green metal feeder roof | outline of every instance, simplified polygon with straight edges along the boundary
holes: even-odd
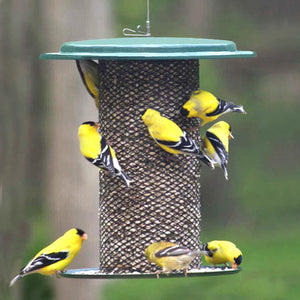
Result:
[[[225,40],[190,38],[153,37],[152,37],[137,37],[133,38],[125,38],[103,39],[69,42],[62,45],[59,53],[45,53],[40,55],[41,59],[81,60],[95,59],[102,60],[144,60],[175,59],[206,59],[243,58],[256,56],[256,53],[252,51],[238,51],[234,42]]]

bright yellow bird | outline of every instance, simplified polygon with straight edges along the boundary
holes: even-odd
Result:
[[[243,107],[244,106],[236,105],[231,102],[226,102],[218,98],[211,93],[207,91],[201,90],[197,90],[193,92],[190,98],[183,106],[180,111],[182,115],[189,118],[196,117],[201,118],[201,126],[202,126],[217,119],[220,116],[226,113],[231,112],[238,112],[246,115],[246,112]]]
[[[81,124],[79,128],[78,133],[80,145],[80,149],[83,156],[90,162],[99,168],[110,172],[114,176],[119,177],[129,188],[131,180],[122,170],[121,166],[120,166],[114,150],[110,147],[105,138],[98,133],[99,123],[90,121]]]
[[[43,275],[50,275],[55,273],[58,277],[59,272],[64,270],[72,261],[76,255],[77,255],[81,248],[83,241],[87,239],[87,235],[82,229],[73,228],[68,230],[65,234],[56,240],[54,242],[37,253],[34,257],[26,266],[22,268],[19,274],[10,282],[10,287],[18,280],[26,275],[34,273],[39,273]]]
[[[209,155],[215,162],[219,166],[223,169],[226,180],[228,180],[228,173],[227,169],[229,148],[229,139],[234,138],[231,132],[231,127],[228,123],[223,121],[219,121],[212,126],[207,130],[203,140],[203,149],[207,155]]]
[[[161,116],[161,115],[158,111],[151,109],[147,109],[142,118],[147,127],[149,132],[151,136],[160,147],[169,153],[177,155],[178,154],[182,154],[195,155],[200,160],[213,169],[214,167],[212,159],[202,152],[194,140],[193,140],[187,136],[186,132],[182,131],[178,125],[172,121],[167,118]]]
[[[76,64],[80,75],[83,82],[86,88],[89,93],[94,99],[96,107],[99,109],[99,80],[98,65],[95,61],[91,60],[76,60]]]
[[[210,242],[209,242],[202,246],[201,251],[204,255],[206,262],[214,265],[214,267],[218,264],[226,264],[224,265],[229,268],[228,263],[231,263],[233,269],[235,269],[241,264],[242,260],[242,252],[237,248],[235,244],[229,241],[215,240]]]
[[[163,241],[157,242],[149,245],[145,251],[145,255],[149,263],[154,263],[163,269],[156,271],[157,277],[158,279],[160,273],[168,274],[174,270],[184,270],[184,275],[187,276],[187,270],[191,262],[194,258],[200,254],[200,250],[191,250],[185,247],[182,247],[174,243]]]

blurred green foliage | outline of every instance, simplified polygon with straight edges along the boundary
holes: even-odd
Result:
[[[29,300],[35,300],[40,299],[47,300],[54,299],[54,295],[53,284],[51,278],[37,274],[34,274],[30,276],[26,276],[22,279],[23,283],[23,294],[24,299]],[[48,223],[45,219],[41,217],[37,217],[33,223],[33,227],[34,231],[31,236],[32,240],[28,243],[28,247],[26,250],[24,261],[24,266],[28,263],[37,252],[41,250],[41,247],[46,247],[49,243],[49,228]]]

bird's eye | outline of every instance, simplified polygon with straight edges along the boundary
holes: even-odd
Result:
[[[182,107],[180,110],[180,114],[185,117],[187,117],[189,115],[189,111],[186,109]]]

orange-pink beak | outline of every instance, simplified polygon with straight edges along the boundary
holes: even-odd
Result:
[[[230,131],[229,136],[229,138],[234,139],[234,137]]]
[[[88,235],[85,233],[84,233],[81,238],[83,239],[81,240],[87,240],[88,239]]]
[[[238,266],[234,261],[232,264],[232,269],[236,269]]]
[[[100,126],[101,125],[97,122],[94,122],[96,127],[99,128]]]

